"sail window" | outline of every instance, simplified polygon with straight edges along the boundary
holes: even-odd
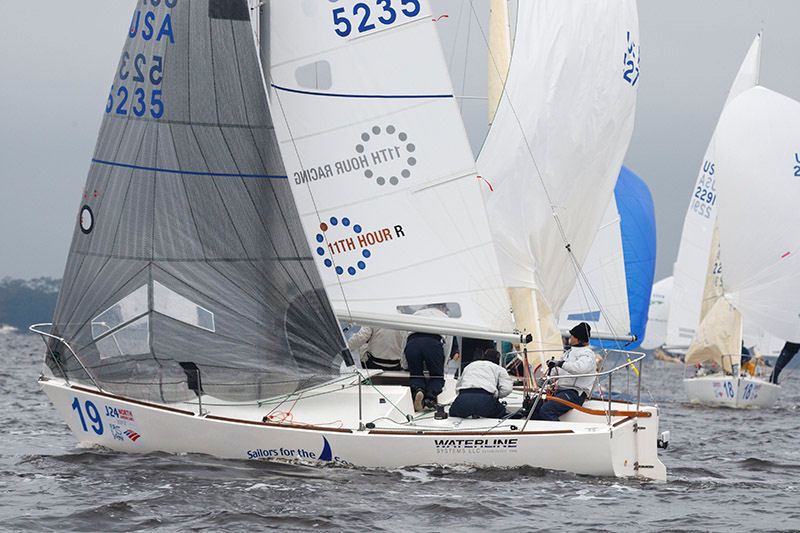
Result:
[[[96,339],[119,327],[124,324],[140,317],[148,312],[148,295],[147,286],[143,285],[110,307],[92,320],[92,338]]]
[[[310,89],[325,90],[330,89],[332,85],[332,79],[330,63],[323,60],[301,66],[295,70],[295,77],[298,84],[302,87]]]
[[[161,313],[174,319],[196,327],[210,331],[215,333],[215,327],[214,314],[211,312],[165,286],[157,281],[153,281],[154,293],[154,311]]]
[[[241,20],[250,21],[247,3],[243,0],[209,0],[209,17],[213,19],[236,20]]]
[[[150,349],[149,344],[149,314],[138,319],[106,336],[97,341],[96,344],[101,359],[106,359],[112,357],[123,355],[132,355],[149,353]]]
[[[462,314],[460,306],[457,302],[443,302],[441,303],[435,303],[411,305],[401,305],[396,307],[396,309],[399,313],[411,315],[424,308],[446,306],[446,311],[443,310],[449,318],[461,318]]]

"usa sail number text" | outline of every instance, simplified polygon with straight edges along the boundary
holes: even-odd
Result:
[[[704,161],[703,168],[703,174],[699,177],[693,197],[692,202],[692,210],[705,218],[710,218],[712,208],[715,204],[717,196],[716,191],[716,179],[712,177],[715,171],[715,164],[709,161]]]
[[[163,56],[153,56],[149,59],[143,54],[137,54],[131,62],[130,54],[126,50],[123,54],[119,71],[119,81],[124,82],[129,80],[135,83],[141,83],[147,81],[154,87],[159,86],[163,79]],[[136,117],[143,117],[148,110],[152,118],[160,118],[164,111],[164,105],[161,96],[161,89],[150,88],[149,93],[144,87],[137,87],[133,92],[130,110]],[[123,84],[118,87],[115,94],[113,85],[107,102],[106,113],[114,112],[119,115],[128,115],[128,110],[126,106],[130,95],[127,87]]]
[[[127,50],[123,52],[117,78],[119,82],[111,87],[105,111],[124,117],[130,113],[137,117],[149,116],[156,119],[161,118],[165,110],[161,86],[164,74],[164,61],[162,55],[148,55],[141,53],[134,54]],[[129,31],[129,38],[147,41],[174,43],[174,34],[171,14],[168,10],[163,16],[147,9],[163,4],[169,11],[176,6],[179,0],[141,0],[144,9],[135,10]]]
[[[363,2],[356,3],[353,7],[351,14],[343,6],[332,10],[334,29],[337,35],[344,37],[349,36],[355,28],[357,33],[363,33],[377,29],[376,21],[382,25],[388,26],[398,21],[398,13],[410,18],[417,16],[421,10],[419,0],[399,0],[399,8],[397,1],[389,0],[375,0],[373,5]]]

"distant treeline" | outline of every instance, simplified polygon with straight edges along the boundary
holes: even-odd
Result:
[[[61,280],[45,277],[28,280],[14,279],[7,277],[0,280],[0,325],[8,325],[18,328],[21,332],[25,332],[31,324],[47,322],[52,321]]]

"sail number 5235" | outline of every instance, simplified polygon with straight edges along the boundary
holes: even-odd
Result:
[[[392,5],[392,0],[375,0],[373,6],[365,2],[358,2],[353,6],[352,15],[346,12],[346,7],[335,8],[332,12],[335,33],[343,38],[350,35],[355,27],[356,33],[364,33],[376,29],[376,21],[387,26],[396,22],[398,18],[398,9]],[[421,10],[419,0],[399,0],[399,12],[409,18],[417,16]]]

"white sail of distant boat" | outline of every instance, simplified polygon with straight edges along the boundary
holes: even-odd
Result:
[[[457,329],[485,335],[512,322],[488,228],[463,220],[443,201],[481,207],[477,180],[459,116],[448,89],[427,2],[269,2],[251,6],[246,0],[172,0],[136,6],[76,218],[71,249],[53,324],[30,327],[47,341],[47,352],[39,383],[79,442],[127,452],[199,453],[246,460],[278,459],[385,468],[437,463],[503,467],[532,466],[586,474],[666,479],[666,469],[657,456],[658,408],[635,402],[589,399],[556,422],[446,417],[415,411],[406,373],[355,369],[333,310],[346,303],[347,316],[447,332]],[[268,102],[264,74],[259,66],[250,9],[258,16],[264,64],[275,54],[272,102]],[[419,305],[447,302],[451,317],[427,324],[403,312]],[[448,379],[438,401],[444,405],[454,400],[454,380]],[[274,127],[288,135],[282,145],[289,174],[287,178]],[[419,66],[385,47],[420,54]],[[624,372],[644,355],[631,353],[632,362],[601,373]],[[344,176],[363,161],[359,153],[369,159],[345,185]],[[508,397],[512,410],[522,406],[521,393]],[[437,272],[443,264],[453,267],[452,280]]]
[[[718,151],[719,137],[728,133],[723,122],[728,107],[742,95],[752,90],[758,84],[762,37],[759,33],[754,39],[730,90],[719,122],[709,143],[690,202],[684,225],[678,257],[674,267],[674,278],[667,329],[667,348],[676,351],[685,351],[685,365],[698,365],[694,375],[684,380],[684,386],[691,401],[738,407],[761,407],[771,405],[777,396],[778,388],[757,375],[753,376],[740,372],[742,350],[744,342],[743,316],[726,295],[725,268],[720,233],[729,221],[723,221],[717,214],[727,200],[723,191],[732,190],[724,185],[725,180],[730,178],[730,168],[722,169]]]
[[[506,287],[510,290],[518,326],[534,332],[535,339],[546,335],[539,330],[545,322],[553,325],[576,281],[576,269],[584,262],[606,209],[632,133],[638,75],[639,48],[638,25],[635,1],[594,3],[546,2],[520,2],[509,73],[493,124],[478,160],[478,168],[486,183],[483,190]],[[561,346],[557,329],[554,340],[545,341]]]
[[[681,352],[686,350],[704,316],[701,311],[707,284],[707,272],[709,264],[714,262],[717,251],[712,248],[712,239],[717,216],[718,180],[716,158],[716,128],[705,153],[695,186],[692,191],[684,222],[677,259],[674,266],[666,344]],[[762,37],[759,33],[754,39],[741,65],[732,85],[723,108],[737,96],[758,84]]]
[[[670,275],[669,277],[662,279],[653,284],[648,315],[648,319],[646,331],[646,335],[642,342],[641,347],[648,350],[652,350],[663,346],[666,341],[667,322],[669,313],[669,308],[671,301],[671,292],[673,279]]]
[[[269,48],[271,67],[271,99],[283,120],[277,120],[281,149],[303,223],[337,316],[355,323],[390,324],[416,329],[433,319],[409,314],[422,305],[446,302],[451,321],[438,325],[472,337],[511,333],[514,327],[476,177],[475,164],[462,123],[434,25],[412,23],[433,18],[425,6],[411,3],[394,15],[405,24],[391,32],[379,26],[353,40],[362,30],[344,22],[331,33],[328,7],[291,2],[273,3],[271,17],[289,24],[273,25]],[[382,58],[401,47],[412,58],[415,76]],[[315,71],[315,78],[303,79],[303,71]],[[330,73],[336,72],[335,92]],[[365,72],[362,64],[375,65]]]
[[[792,342],[800,342],[800,302],[797,297],[800,292],[800,233],[800,212],[796,207],[800,198],[800,150],[796,144],[800,134],[800,103],[763,87],[756,87],[737,97],[723,115],[717,149],[720,169],[724,176],[721,186],[722,201],[719,208],[719,240],[723,271],[724,296],[739,310],[747,322],[752,322],[775,337]]]

